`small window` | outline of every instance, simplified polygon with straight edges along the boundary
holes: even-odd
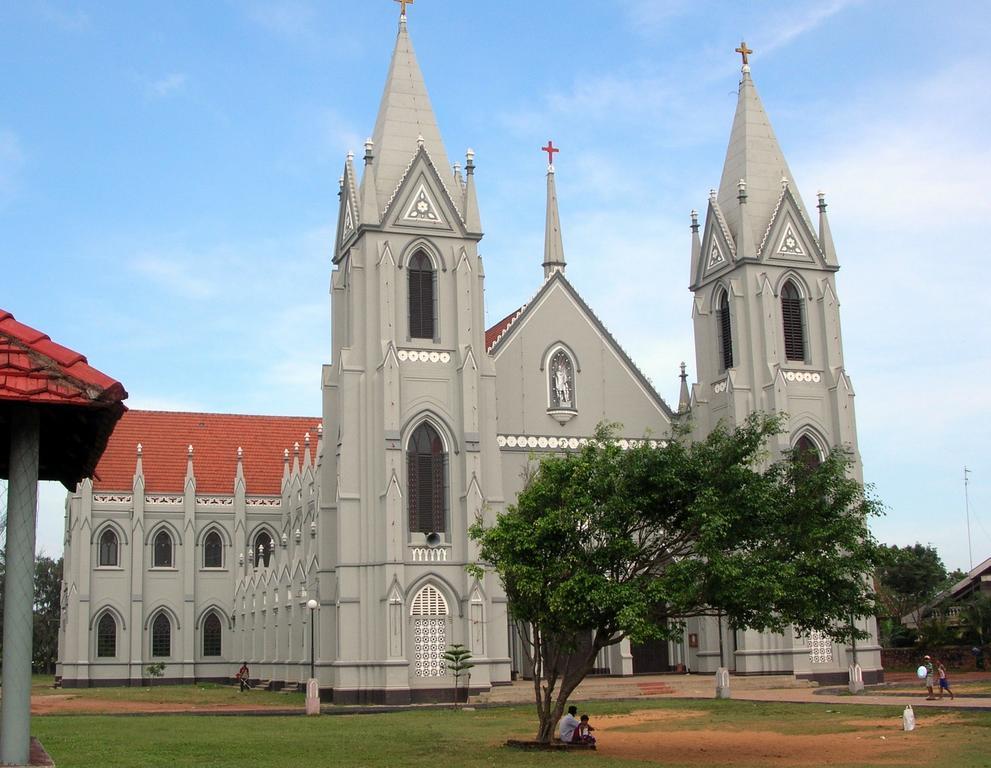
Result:
[[[223,568],[223,543],[218,531],[210,531],[204,539],[203,554],[203,566],[206,568]]]
[[[203,657],[217,657],[222,655],[222,625],[220,620],[216,613],[211,612],[205,619],[203,625]]]
[[[408,273],[409,334],[411,338],[431,339],[435,338],[435,275],[432,264],[426,254],[418,250],[409,262]]]
[[[263,530],[254,538],[253,553],[257,566],[268,567],[269,565],[273,549],[273,542],[272,538],[268,532]]]
[[[171,657],[171,623],[167,615],[163,612],[158,614],[153,623],[152,630],[152,657]]]
[[[806,357],[803,301],[800,293],[792,281],[788,280],[784,285],[781,292],[781,301],[786,361],[805,361]]]
[[[111,658],[116,657],[117,624],[112,614],[106,611],[99,620],[97,628],[97,657],[102,658]]]
[[[99,541],[99,567],[114,567],[119,565],[119,541],[117,535],[113,530],[108,528],[101,535]]]
[[[156,535],[154,542],[153,563],[153,567],[160,568],[169,568],[173,567],[173,542],[171,537],[167,531],[163,530]]]
[[[410,439],[407,454],[408,471],[407,478],[409,524],[411,532],[430,533],[446,533],[447,501],[447,459],[441,437],[433,427],[425,423],[417,427]]]
[[[720,294],[717,306],[717,326],[720,360],[723,371],[732,368],[734,364],[731,318],[728,295],[724,289]]]

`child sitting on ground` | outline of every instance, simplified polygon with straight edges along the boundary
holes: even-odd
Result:
[[[596,730],[589,724],[589,714],[583,714],[580,719],[580,723],[575,732],[575,742],[583,744],[594,745],[596,741],[595,737],[591,735],[591,731]]]

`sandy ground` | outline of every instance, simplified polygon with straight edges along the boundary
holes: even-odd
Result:
[[[597,721],[598,753],[620,758],[663,762],[677,756],[678,764],[719,765],[757,764],[764,766],[785,767],[824,766],[849,764],[851,759],[871,765],[926,765],[931,760],[934,743],[941,729],[956,722],[954,715],[929,717],[911,733],[903,732],[900,718],[866,719],[846,719],[839,721],[856,729],[848,732],[816,735],[787,735],[771,731],[707,730],[686,728],[686,722],[703,714],[647,710],[626,715],[602,718]],[[679,731],[664,726],[675,719],[679,721]]]

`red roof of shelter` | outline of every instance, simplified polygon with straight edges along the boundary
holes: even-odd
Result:
[[[490,350],[496,342],[522,311],[522,307],[512,312],[486,331],[485,338],[485,343],[486,351]]]
[[[124,491],[132,488],[137,456],[137,444],[142,444],[142,464],[146,491],[160,493],[181,493],[184,487],[189,445],[193,446],[193,468],[197,493],[231,494],[235,484],[238,446],[243,449],[242,463],[247,493],[255,495],[278,495],[281,491],[285,450],[289,449],[291,461],[295,442],[300,444],[300,462],[305,454],[304,435],[310,433],[311,461],[316,462],[319,418],[129,410],[119,422],[97,467],[94,488],[103,491]]]
[[[80,405],[99,405],[121,400],[128,396],[120,383],[88,365],[86,356],[55,343],[45,334],[19,322],[8,312],[0,309],[0,399],[24,401],[38,403],[68,403]]]
[[[91,476],[116,422],[126,409],[121,401],[128,395],[122,385],[89,365],[84,355],[53,342],[46,334],[19,322],[8,311],[0,310],[0,478],[9,476],[11,428],[18,414],[32,409],[38,416],[39,445],[38,478],[44,480],[58,480],[71,490],[82,478]]]

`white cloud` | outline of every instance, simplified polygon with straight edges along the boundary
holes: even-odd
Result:
[[[315,34],[314,26],[318,13],[312,3],[301,0],[272,0],[264,2],[253,2],[248,7],[248,18],[256,24],[274,34],[291,40],[312,39]]]
[[[172,95],[180,91],[185,87],[187,80],[187,76],[183,73],[173,72],[149,83],[148,88],[149,95],[158,98],[164,98]]]
[[[191,257],[184,254],[174,254],[162,255],[147,253],[138,256],[134,261],[131,268],[164,290],[187,299],[208,299],[216,293],[216,284],[212,283],[203,276],[202,271],[210,267],[210,262]]]
[[[761,43],[762,52],[769,53],[787,45],[797,38],[817,28],[834,16],[850,7],[862,2],[862,0],[818,0],[803,7],[790,4],[788,11],[773,22],[763,36]],[[775,19],[774,14],[768,14],[769,18]]]
[[[67,32],[78,32],[88,29],[91,24],[91,19],[84,11],[78,8],[69,9],[58,7],[55,3],[44,0],[36,1],[35,7],[43,19],[60,29]]]

